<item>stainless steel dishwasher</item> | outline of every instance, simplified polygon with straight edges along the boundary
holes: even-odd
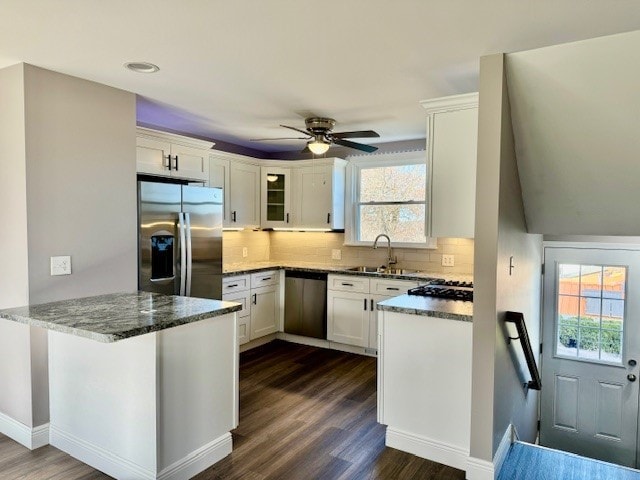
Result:
[[[327,274],[323,273],[292,271],[285,271],[285,298],[284,329],[285,333],[317,338],[326,339],[327,333],[326,308]]]

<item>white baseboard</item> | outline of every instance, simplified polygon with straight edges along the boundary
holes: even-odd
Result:
[[[160,480],[187,480],[191,478],[222,459],[232,452],[232,435],[228,432],[213,441],[188,455],[164,469],[159,474],[157,478]]]
[[[148,469],[140,466],[91,443],[87,442],[52,425],[50,428],[50,443],[54,446],[83,462],[117,479],[126,479],[155,480],[156,476],[154,471]]]
[[[49,444],[49,423],[32,428],[27,426],[5,414],[0,413],[0,432],[31,450],[33,450],[43,446]]]
[[[492,461],[489,461],[473,457],[468,458],[466,470],[466,480],[493,480],[497,478],[499,474],[510,447],[515,439],[515,428],[510,424],[505,431],[494,456]]]
[[[469,456],[469,451],[462,448],[434,440],[418,435],[401,431],[388,427],[386,434],[386,446],[414,454],[420,457],[462,470],[466,470]]]
[[[164,469],[158,474],[153,470],[145,468],[108,451],[103,448],[80,439],[51,425],[50,431],[51,444],[81,461],[117,479],[164,480],[187,480],[219,461],[231,453],[232,449],[232,437],[230,433],[226,433],[200,448],[196,450]]]

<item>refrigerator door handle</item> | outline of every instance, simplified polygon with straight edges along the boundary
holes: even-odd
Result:
[[[190,213],[183,213],[185,220],[186,244],[186,288],[185,293],[186,297],[191,295],[192,267],[192,237],[191,232]]]
[[[184,213],[180,212],[179,211],[178,215],[180,242],[180,288],[179,295],[186,296],[186,262],[187,258],[186,251],[186,238],[184,217]]]

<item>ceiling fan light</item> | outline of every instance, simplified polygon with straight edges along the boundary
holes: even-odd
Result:
[[[308,142],[307,145],[309,149],[313,154],[317,155],[321,155],[327,152],[331,143],[325,141],[316,139]]]

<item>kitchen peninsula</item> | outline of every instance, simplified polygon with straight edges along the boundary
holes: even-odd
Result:
[[[241,305],[231,302],[136,292],[104,295],[1,310],[0,318],[49,329],[50,443],[86,463],[116,478],[157,479],[187,479],[228,455],[232,450],[231,431],[238,424],[238,349],[236,339],[236,312]]]

